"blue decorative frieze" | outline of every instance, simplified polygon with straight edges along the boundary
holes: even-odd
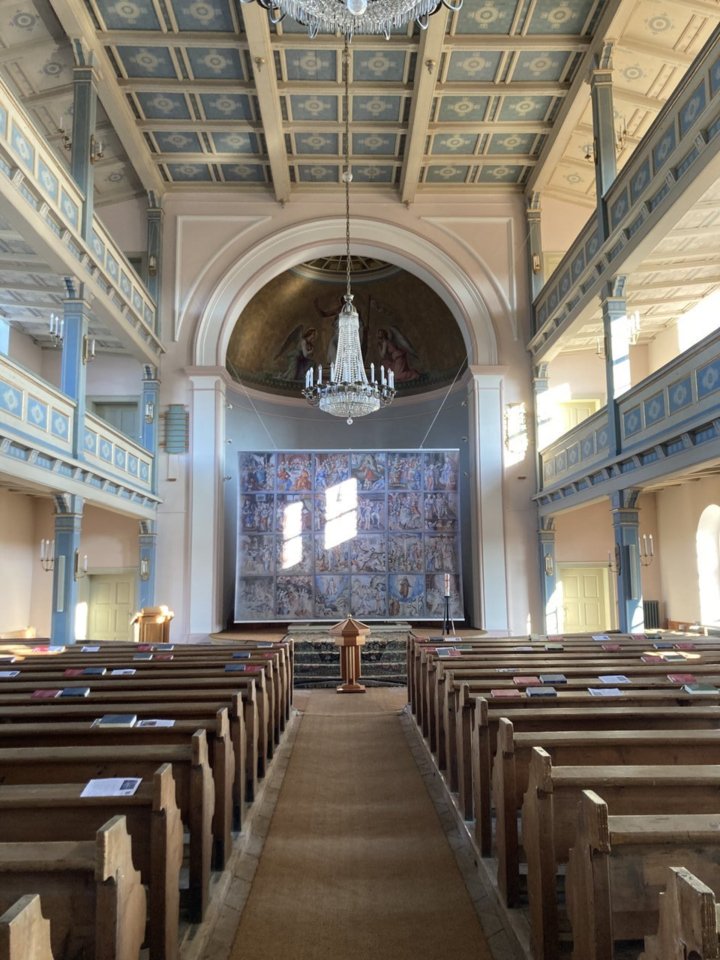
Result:
[[[149,480],[150,472],[150,465],[145,461],[140,461],[140,466],[139,473],[140,479],[147,482]]]
[[[699,400],[720,389],[720,358],[714,360],[706,366],[699,368],[696,372],[697,394]]]
[[[126,452],[119,448],[115,448],[114,462],[115,466],[125,471],[126,465]]]
[[[585,267],[585,259],[584,254],[581,250],[572,263],[572,272],[573,280],[577,279],[583,271]]]
[[[675,169],[676,176],[678,180],[682,178],[687,171],[699,156],[699,151],[695,145],[682,159]]]
[[[131,475],[137,476],[139,463],[138,458],[128,453],[127,462],[127,470]]]
[[[704,109],[706,105],[706,99],[704,82],[701,82],[681,108],[679,112],[679,120],[681,137],[686,135],[693,126]]]
[[[609,439],[607,427],[606,427],[596,432],[595,436],[596,450],[598,453],[609,448]]]
[[[118,261],[108,252],[106,259],[106,268],[107,272],[114,282],[117,282],[119,274],[119,268]]]
[[[99,263],[104,265],[105,251],[105,246],[101,239],[95,231],[92,231],[91,242],[92,248],[96,258]]]
[[[624,436],[628,437],[640,432],[643,428],[640,405],[638,405],[623,413],[623,430]]]
[[[57,204],[59,193],[59,181],[45,161],[41,158],[38,159],[38,179],[46,195],[52,199]]]
[[[693,403],[692,379],[689,376],[673,383],[668,386],[668,398],[670,415]]]
[[[99,457],[104,460],[108,462],[112,462],[112,445],[109,441],[102,439],[99,446]]]
[[[7,111],[4,107],[0,106],[0,137],[5,137],[7,130],[7,120],[8,116]]]
[[[70,422],[69,417],[57,411],[54,411],[51,418],[51,425],[50,429],[52,434],[60,439],[67,440],[69,436]]]
[[[557,473],[560,474],[566,471],[568,464],[567,455],[567,451],[563,450],[556,456],[555,460]]]
[[[87,453],[97,453],[97,445],[98,435],[93,431],[86,429],[84,439],[84,448]]]
[[[124,271],[121,271],[120,278],[120,287],[122,291],[126,298],[130,298],[132,289],[130,279]]]
[[[79,218],[79,207],[66,191],[62,189],[61,209],[63,214],[69,223],[76,229],[78,228]],[[79,260],[80,249],[76,247],[77,255]]]
[[[711,67],[710,72],[710,89],[711,97],[714,98],[720,91],[720,58],[718,58]]]
[[[592,436],[586,438],[582,441],[581,448],[581,459],[585,460],[589,459],[595,455],[595,450]]]
[[[26,419],[29,424],[39,429],[47,431],[48,427],[48,408],[46,404],[34,397],[29,396],[27,400],[27,410]]]
[[[645,190],[650,181],[651,175],[650,162],[648,157],[640,166],[631,179],[630,188],[631,201],[633,205]]]
[[[580,451],[579,444],[574,444],[568,448],[567,455],[568,466],[571,468],[575,466],[579,462],[580,456]]]
[[[23,396],[22,392],[5,381],[0,378],[0,409],[16,417],[21,419],[23,415]]]
[[[14,155],[22,166],[30,172],[34,171],[35,154],[35,150],[33,146],[22,129],[13,121],[11,131],[11,148]]]
[[[665,398],[664,393],[659,393],[649,399],[644,401],[643,406],[646,426],[650,426],[655,424],[666,417]]]
[[[624,190],[612,204],[610,210],[611,229],[615,229],[625,216],[629,208],[627,192]]]

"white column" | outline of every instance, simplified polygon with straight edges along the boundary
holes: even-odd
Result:
[[[188,586],[190,603],[189,618],[189,630],[192,635],[206,635],[222,628],[222,567],[224,524],[222,485],[225,433],[225,383],[219,375],[209,371],[205,374],[191,375],[192,395],[190,418],[190,453],[191,475],[189,501],[190,505],[189,581]]]
[[[505,630],[509,629],[503,499],[502,369],[495,367],[470,367],[471,377],[468,384],[470,481],[471,487],[471,534],[473,605],[476,620],[480,614],[480,626],[487,630]]]

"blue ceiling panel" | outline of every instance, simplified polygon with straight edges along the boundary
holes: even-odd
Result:
[[[464,134],[452,133],[454,134],[438,134],[434,136],[432,146],[431,153],[435,155],[440,154],[451,154],[455,153],[464,154],[469,154],[475,151],[478,139],[477,135],[472,133]]]
[[[292,95],[289,97],[293,120],[334,121],[338,120],[338,104],[337,97],[331,96],[301,95]]]
[[[447,96],[443,96],[438,116],[439,120],[452,122],[484,120],[487,108],[488,97]]]
[[[395,155],[397,147],[397,139],[395,134],[376,133],[368,133],[352,134],[352,151],[353,155],[372,155],[381,156]]]
[[[179,164],[169,163],[167,165],[168,171],[173,181],[178,182],[210,182],[212,179],[209,168],[206,164],[193,164],[187,163]]]
[[[454,51],[451,56],[447,78],[447,82],[493,81],[495,77],[501,57],[501,52],[459,51]]]
[[[498,119],[503,121],[544,120],[553,101],[553,97],[547,96],[527,96],[504,96]]]
[[[317,164],[298,164],[299,182],[328,183],[326,182],[338,183],[339,175],[337,167]]]
[[[194,133],[177,131],[179,132],[154,132],[153,135],[158,146],[159,153],[170,153],[174,152],[187,153],[191,152],[198,153],[202,152],[202,145],[198,136]]]
[[[297,154],[337,155],[339,151],[339,136],[336,134],[324,133],[321,132],[317,133],[297,133],[295,136],[295,146]]]
[[[187,55],[194,77],[200,79],[229,79],[244,80],[245,77],[238,50],[223,48],[187,48]]]
[[[222,164],[221,168],[224,179],[229,182],[265,183],[267,180],[265,169],[261,164]]]
[[[401,51],[383,50],[384,49],[372,50],[356,49],[353,58],[353,78],[354,82],[363,81],[373,81],[402,82],[404,78],[405,60],[405,53]]]
[[[227,0],[177,0],[173,5],[173,9],[180,31],[212,31],[235,32],[236,28],[232,18]]]
[[[181,94],[160,92],[156,93],[137,93],[137,99],[145,119],[190,119],[190,114],[185,97]]]
[[[98,0],[97,7],[107,29],[116,30],[155,30],[160,28],[160,24],[156,14],[152,0],[109,0]]]
[[[505,133],[503,134],[496,134],[491,137],[489,145],[486,152],[489,154],[509,154],[514,153],[526,155],[530,153],[536,138],[536,134],[520,133]]]
[[[389,165],[359,165],[355,164],[353,167],[353,183],[392,183],[394,168]]]
[[[509,34],[515,14],[516,4],[507,0],[465,0],[458,16],[457,27],[457,34]]]
[[[159,77],[177,79],[177,71],[169,50],[161,47],[138,47],[121,45],[116,48],[117,54],[128,77],[137,78]]]
[[[253,119],[249,96],[244,94],[202,94],[200,98],[206,119],[225,119],[232,120],[241,119],[246,120]]]
[[[524,167],[519,165],[500,165],[496,166],[486,165],[481,168],[477,182],[486,183],[518,183],[523,173]]]
[[[259,154],[259,146],[258,137],[254,134],[239,132],[231,133],[212,133],[211,136],[215,149],[218,153]]]
[[[519,53],[511,78],[511,82],[526,81],[559,81],[572,54],[560,51],[552,51],[544,52],[535,51]]]
[[[469,166],[428,166],[425,178],[425,182],[440,183],[464,183],[468,174]]]
[[[301,50],[288,50],[285,55],[287,79],[291,81],[334,81],[337,76],[336,55],[335,51],[303,49]]]
[[[579,35],[582,29],[590,11],[594,4],[594,0],[537,0],[527,32],[531,35],[545,34],[564,35]]]
[[[352,117],[353,121],[397,122],[401,119],[402,101],[401,96],[371,96],[355,95],[352,100]]]

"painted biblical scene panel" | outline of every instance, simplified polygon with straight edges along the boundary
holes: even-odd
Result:
[[[319,620],[334,622],[350,614],[365,620],[444,618],[447,574],[452,619],[463,618],[459,504],[459,454],[457,450],[397,451],[311,451],[243,452],[238,455],[238,503],[235,617],[237,622]]]

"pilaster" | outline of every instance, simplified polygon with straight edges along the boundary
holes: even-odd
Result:
[[[139,552],[138,585],[137,591],[139,608],[154,606],[155,600],[157,541],[157,535],[156,522],[143,520],[139,524]]]
[[[636,505],[640,490],[636,488],[629,488],[612,494],[611,504],[615,543],[614,571],[616,576],[616,582],[618,605],[619,629],[623,632],[637,632],[644,630],[644,618],[642,596],[641,567],[639,548],[639,512]]]
[[[78,562],[84,501],[81,497],[69,494],[58,494],[54,496],[55,506],[55,558],[53,570],[52,608],[51,623],[51,645],[56,646],[66,646],[75,643],[75,619],[78,593],[77,588]]]
[[[551,516],[540,517],[539,525],[538,538],[540,569],[540,580],[545,632],[549,634],[556,634],[561,632],[562,628],[560,620],[561,609],[559,605],[557,590],[557,579],[555,553],[556,534],[555,529],[555,518]]]
[[[620,453],[620,434],[617,398],[629,389],[630,378],[629,344],[626,300],[624,296],[625,278],[620,276],[607,289],[605,294],[601,299],[604,335],[607,405],[608,419],[609,455],[613,457]]]
[[[606,206],[604,199],[606,192],[615,179],[617,172],[615,149],[615,125],[612,86],[612,43],[606,43],[597,59],[597,66],[591,73],[590,79],[594,144],[594,154],[597,204],[600,215],[600,223],[604,240],[608,235],[609,229]]]
[[[542,252],[541,221],[540,194],[534,193],[531,198],[526,210],[526,215],[528,227],[528,240],[530,275],[532,297],[533,301],[541,290],[545,282],[543,257]]]
[[[94,208],[94,155],[98,146],[95,142],[95,132],[97,113],[97,102],[96,79],[92,54],[87,52],[81,40],[74,40],[72,45],[76,63],[73,73],[73,106],[71,156],[70,168],[72,177],[84,195],[84,200],[81,219],[81,232],[84,239],[89,240],[92,227]]]
[[[503,491],[502,371],[497,368],[471,367],[468,388],[471,507],[472,590],[474,617],[480,616],[480,626],[485,629],[505,630],[509,628],[508,598],[506,576],[506,552],[504,526]]]
[[[73,435],[73,456],[79,460],[83,455],[85,414],[86,410],[86,357],[89,322],[89,305],[83,298],[83,284],[77,290],[71,280],[66,277],[67,297],[63,302],[64,316],[60,389],[75,402],[75,419]]]

